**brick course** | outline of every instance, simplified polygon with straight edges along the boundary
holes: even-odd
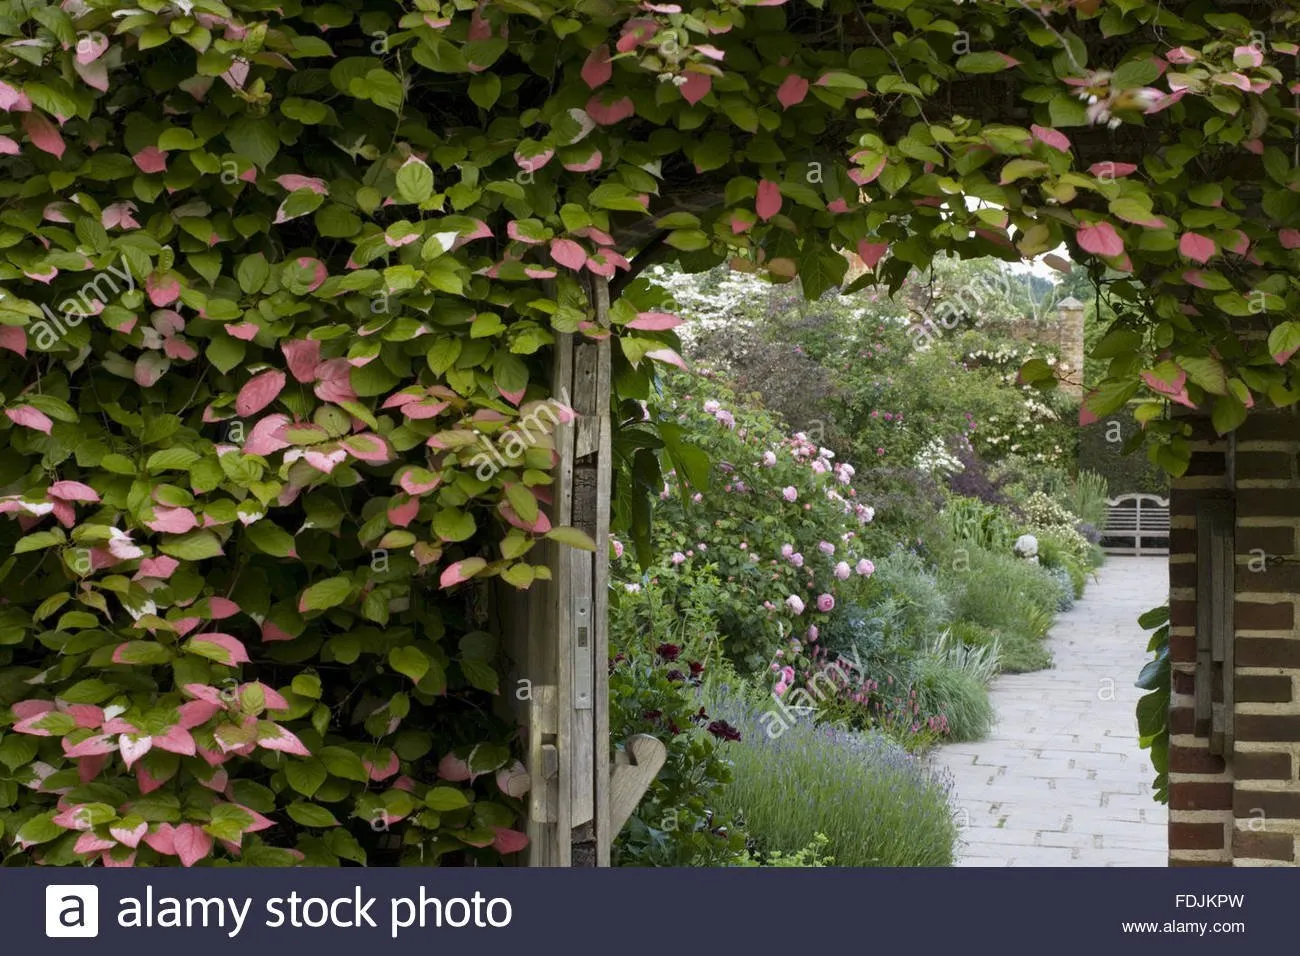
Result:
[[[1300,865],[1295,853],[1300,835],[1300,788],[1296,757],[1300,755],[1300,700],[1295,689],[1300,670],[1300,635],[1295,612],[1300,599],[1300,562],[1296,558],[1300,524],[1300,417],[1294,410],[1252,416],[1234,436],[1235,443],[1216,435],[1203,418],[1187,417],[1195,444],[1189,472],[1171,483],[1171,617],[1170,658],[1174,665],[1171,709],[1169,862],[1171,866],[1247,865],[1256,863]],[[1232,496],[1236,515],[1234,534],[1233,672],[1216,677],[1196,672],[1198,500]],[[1229,758],[1210,753],[1209,726],[1196,726],[1193,707],[1197,680],[1212,679],[1212,699],[1221,700],[1225,682],[1233,692],[1233,748]]]

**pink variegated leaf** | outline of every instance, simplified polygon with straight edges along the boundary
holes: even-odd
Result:
[[[483,558],[473,557],[456,562],[446,568],[440,577],[440,586],[445,589],[468,580],[484,568],[487,563]]]
[[[120,843],[133,849],[137,847],[148,831],[148,822],[141,821],[137,826],[129,828],[123,826],[119,823],[110,825],[109,831],[111,836]]]
[[[39,149],[61,159],[66,148],[63,138],[55,126],[43,116],[35,112],[24,113],[22,124],[24,130],[33,144]]]
[[[666,331],[681,325],[684,320],[673,314],[661,312],[640,312],[635,318],[626,324],[627,328],[652,331]]]
[[[186,646],[186,649],[229,666],[250,661],[246,648],[239,639],[229,634],[211,632],[198,635],[190,639]]]
[[[1105,222],[1101,222],[1094,225],[1083,227],[1079,229],[1076,235],[1079,246],[1086,251],[1104,257],[1117,256],[1124,253],[1124,244],[1122,239],[1111,224]]]
[[[242,418],[255,415],[275,400],[285,386],[286,378],[284,373],[276,368],[257,374],[242,387],[236,399],[236,411]]]
[[[1212,239],[1193,232],[1186,232],[1179,238],[1179,252],[1187,258],[1200,263],[1208,261],[1217,251],[1216,245]]]
[[[295,734],[283,727],[265,722],[260,722],[257,739],[257,744],[263,748],[286,753],[297,756],[310,757],[310,752]]]
[[[132,156],[133,161],[140,171],[147,174],[160,173],[165,172],[167,168],[167,154],[156,146],[150,145]]]
[[[600,95],[592,97],[585,105],[585,109],[589,116],[598,124],[604,126],[614,125],[634,115],[635,111],[635,106],[631,98],[625,96],[606,102]]]
[[[100,496],[93,488],[81,482],[68,480],[54,482],[49,489],[50,496],[61,499],[65,501],[95,503],[100,502]]]
[[[53,424],[52,420],[43,413],[30,406],[19,406],[15,408],[5,408],[5,414],[14,424],[42,432],[49,435]]]
[[[527,847],[529,843],[528,835],[515,830],[501,827],[493,827],[495,837],[492,843],[493,848],[503,855],[518,852]]]
[[[174,834],[174,843],[176,854],[184,867],[190,867],[210,854],[213,847],[213,838],[198,826],[194,824],[185,823],[176,827]]]
[[[131,734],[120,734],[118,742],[119,749],[126,767],[130,769],[132,765],[150,751],[153,746],[153,738],[149,736],[138,736]]]
[[[810,88],[810,81],[796,74],[791,74],[785,78],[778,89],[777,98],[783,109],[788,109],[804,101]]]
[[[780,212],[783,201],[778,184],[769,180],[763,180],[758,183],[755,205],[755,211],[761,221],[767,221]]]
[[[612,65],[610,61],[610,52],[608,46],[602,44],[590,53],[581,70],[581,77],[588,87],[593,90],[607,82],[612,76]]]

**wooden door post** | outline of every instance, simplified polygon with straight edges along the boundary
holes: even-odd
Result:
[[[609,797],[610,763],[608,696],[608,541],[612,469],[610,403],[610,342],[562,333],[556,336],[552,374],[552,399],[569,407],[575,415],[555,427],[554,444],[558,459],[548,512],[552,525],[580,528],[596,542],[594,553],[546,541],[534,547],[535,561],[551,567],[552,580],[535,582],[526,594],[499,592],[506,646],[517,667],[515,687],[527,688],[525,694],[516,693],[515,716],[527,729],[526,763],[531,779],[528,826],[530,866],[596,866],[609,864],[610,824]],[[609,326],[609,289],[604,278],[592,277],[590,295],[596,322]]]

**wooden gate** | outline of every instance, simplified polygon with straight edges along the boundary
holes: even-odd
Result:
[[[526,730],[526,763],[531,779],[528,826],[530,866],[608,866],[611,840],[663,762],[664,746],[653,738],[639,737],[627,743],[611,779],[608,680],[608,540],[612,470],[610,399],[610,342],[558,333],[552,370],[552,395],[574,411],[573,420],[555,427],[555,449],[558,460],[548,513],[553,526],[572,526],[586,532],[596,544],[594,553],[545,541],[534,548],[535,562],[552,568],[552,580],[536,582],[526,593],[498,585],[504,643],[515,664],[510,704],[513,716]],[[609,294],[605,279],[593,276],[590,291],[596,322],[608,328]]]

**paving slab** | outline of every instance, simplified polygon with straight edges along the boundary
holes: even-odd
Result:
[[[991,699],[998,721],[987,740],[939,747],[929,759],[949,772],[954,780],[954,811],[962,833],[957,866],[1167,866],[1167,809],[1150,798],[1154,773],[1147,753],[1138,747],[1135,706],[1143,692],[1132,685],[1146,658],[1147,634],[1137,626],[1138,615],[1167,601],[1168,574],[1166,558],[1111,556],[1071,611],[1059,615],[1046,641],[1055,661],[1052,669],[1031,674],[1000,676],[992,684]]]

